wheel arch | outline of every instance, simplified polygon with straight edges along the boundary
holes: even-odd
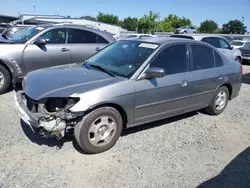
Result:
[[[127,126],[128,120],[128,116],[126,112],[122,106],[115,103],[101,103],[103,104],[99,104],[93,107],[87,111],[86,112],[88,113],[96,109],[103,107],[112,107],[117,110],[120,114],[122,118],[123,122],[123,128],[126,128]]]
[[[1,58],[0,60],[0,65],[2,65],[5,69],[6,67],[6,69],[9,73],[11,77],[12,80],[13,76],[13,71]]]
[[[223,86],[227,87],[229,92],[229,100],[231,100],[231,96],[232,96],[233,89],[231,85],[232,84],[226,83],[224,84],[217,88],[217,89]]]

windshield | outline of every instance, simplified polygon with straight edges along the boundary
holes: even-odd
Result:
[[[13,34],[12,38],[10,40],[16,43],[24,43],[31,39],[33,37],[44,29],[43,27],[28,27],[30,28],[25,28],[21,30],[20,30]]]
[[[244,42],[237,41],[233,41],[232,43],[231,41],[231,45],[238,46],[243,46],[244,44]]]
[[[120,41],[110,45],[98,53],[91,57],[86,61],[86,64],[89,68],[89,65],[96,65],[100,66],[118,76],[129,78],[132,76],[145,61],[155,50],[158,46],[157,44],[148,43],[144,43],[137,41]]]
[[[186,29],[188,27],[184,26],[181,26],[180,29]]]

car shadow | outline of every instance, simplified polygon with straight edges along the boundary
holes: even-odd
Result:
[[[65,137],[60,140],[54,139],[56,138],[52,138],[46,139],[48,138],[43,138],[42,136],[37,133],[34,133],[30,127],[30,126],[25,123],[24,121],[20,120],[22,131],[23,129],[24,134],[28,137],[30,141],[36,144],[41,146],[44,145],[51,147],[56,147],[57,149],[61,149],[66,142],[72,142],[70,141],[74,140],[73,134]]]
[[[221,173],[207,181],[199,185],[197,188],[224,188],[222,187],[229,188],[249,188],[250,186],[250,147],[246,149],[233,159],[221,172]]]
[[[250,84],[250,73],[245,73],[247,74],[243,74],[242,77],[242,83],[246,84]]]
[[[150,123],[144,124],[139,126],[133,127],[126,129],[124,129],[121,135],[121,136],[125,136],[139,132],[154,128],[160,126],[167,124],[169,124],[183,119],[197,115],[199,113],[196,111],[192,111],[194,112],[191,112],[184,114],[169,118],[162,120],[157,121]]]

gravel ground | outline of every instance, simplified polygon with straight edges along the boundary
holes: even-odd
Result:
[[[29,188],[78,187],[96,188],[103,187],[111,188],[116,187],[172,187],[235,187],[250,187],[250,151],[249,147],[250,137],[250,118],[249,114],[250,108],[250,66],[244,66],[245,79],[239,97],[230,102],[224,113],[219,116],[210,116],[199,112],[195,112],[158,122],[124,131],[123,135],[111,150],[97,155],[82,154],[72,139],[61,141],[43,139],[33,134],[27,126],[21,122],[14,108],[13,91],[0,96],[0,179],[0,187],[9,188],[22,187]]]

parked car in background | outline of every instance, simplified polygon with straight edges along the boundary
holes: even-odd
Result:
[[[147,34],[130,34],[124,37],[125,38],[133,38],[146,37],[157,37],[157,35]]]
[[[234,48],[238,48],[241,51],[242,55],[242,60],[246,62],[250,62],[250,41],[235,41],[237,40],[233,41],[230,43]]]
[[[192,26],[182,26],[176,29],[175,30],[175,34],[180,34],[184,33],[189,34],[195,34],[196,32],[196,28]]]
[[[242,59],[242,55],[240,50],[238,49],[234,49],[226,39],[222,37],[217,35],[212,35],[196,34],[194,35],[171,35],[171,37],[184,38],[191,39],[199,41],[202,41],[210,44],[217,48],[218,50],[224,54],[227,58],[231,60],[236,61],[239,63],[241,63]]]
[[[167,37],[141,37],[121,40],[108,46],[88,59],[83,64],[79,64],[50,68],[29,73],[23,80],[23,91],[17,92],[15,100],[17,110],[23,121],[30,125],[32,129],[36,130],[42,135],[48,137],[56,137],[60,139],[72,131],[79,146],[87,153],[97,153],[105,151],[114,146],[120,135],[123,128],[127,128],[147,123],[192,111],[205,108],[209,114],[218,115],[226,108],[228,101],[236,97],[241,87],[242,66],[236,62],[230,61],[214,47],[208,44],[192,40],[175,39]]]
[[[32,25],[15,25],[17,26],[12,26],[8,28],[7,28],[3,31],[1,35],[3,35],[1,36],[7,39],[11,38],[14,34],[15,33],[23,29],[30,27],[32,27]]]
[[[249,47],[250,41],[236,40],[232,40],[234,41],[230,42],[230,45],[234,48],[245,48],[243,47],[248,48]]]
[[[21,81],[26,74],[31,71],[48,67],[73,63],[78,62],[82,62],[87,58],[108,44],[116,41],[110,33],[97,30],[85,27],[85,26],[69,24],[50,24],[46,25],[42,25],[34,27],[30,27],[22,30],[16,33],[9,40],[0,40],[0,93],[5,92],[10,85],[12,80],[14,84]]]

